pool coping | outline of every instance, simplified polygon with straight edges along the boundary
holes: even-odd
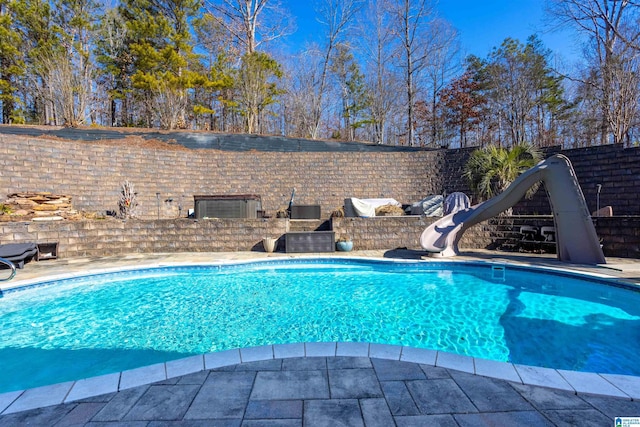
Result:
[[[366,357],[417,363],[460,371],[476,375],[527,385],[545,387],[568,391],[578,394],[591,394],[635,400],[640,398],[640,377],[625,375],[582,372],[540,367],[502,362],[435,350],[388,344],[343,342],[307,343],[277,344],[234,349],[204,354],[104,375],[17,391],[0,393],[0,415],[65,403],[123,390],[197,372],[250,362],[299,357]],[[89,275],[148,268],[196,265],[211,266],[260,262],[266,259],[227,260],[212,262],[163,262],[140,265],[86,270],[80,273],[62,274],[43,278],[18,281],[0,291],[29,286],[33,284]],[[612,275],[580,271],[568,267],[544,266],[506,260],[495,260],[427,259],[423,262],[461,262],[469,264],[503,264],[555,271],[590,277],[623,280]],[[391,262],[416,262],[366,256],[361,259]],[[287,256],[281,258],[319,258],[315,256]],[[352,260],[358,257],[330,257],[334,259],[344,258]]]

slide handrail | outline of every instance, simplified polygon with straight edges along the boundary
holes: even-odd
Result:
[[[15,277],[16,273],[16,268],[14,264],[10,261],[3,258],[0,258],[0,264],[5,264],[10,267],[11,271],[11,273],[9,277],[5,279],[0,279],[0,281],[9,281],[13,279]]]

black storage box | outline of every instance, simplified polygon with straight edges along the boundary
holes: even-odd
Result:
[[[335,252],[335,233],[332,231],[313,231],[311,232],[288,232],[285,236],[285,249],[287,253],[299,253],[322,252]]]
[[[292,205],[290,212],[290,219],[321,219],[321,209],[320,205]]]

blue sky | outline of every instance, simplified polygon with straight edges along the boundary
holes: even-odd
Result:
[[[544,0],[439,0],[436,8],[438,15],[448,20],[459,32],[464,55],[473,54],[483,58],[495,47],[499,46],[505,38],[510,37],[525,42],[527,37],[535,33],[543,41],[544,45],[565,61],[574,62],[579,55],[580,49],[571,33],[550,31],[549,26],[545,24]],[[290,38],[290,42],[301,43],[316,36],[320,29],[315,18],[314,5],[316,0],[282,0],[284,4],[297,19],[297,33]]]
[[[574,34],[568,31],[552,31],[544,11],[546,0],[440,0],[438,7],[439,14],[453,24],[460,32],[462,48],[466,53],[484,57],[495,47],[500,45],[505,38],[509,37],[520,40],[523,44],[530,35],[535,34],[543,41],[544,45],[558,55],[569,61],[575,60],[580,55],[580,46],[576,43]]]

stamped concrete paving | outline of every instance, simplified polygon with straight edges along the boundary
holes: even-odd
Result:
[[[304,357],[243,363],[213,370],[208,370],[118,392],[85,399],[77,402],[47,407],[0,416],[0,425],[5,426],[202,426],[327,426],[473,426],[612,426],[617,416],[640,416],[640,402],[627,399],[588,395],[503,381],[429,365],[364,357]]]

